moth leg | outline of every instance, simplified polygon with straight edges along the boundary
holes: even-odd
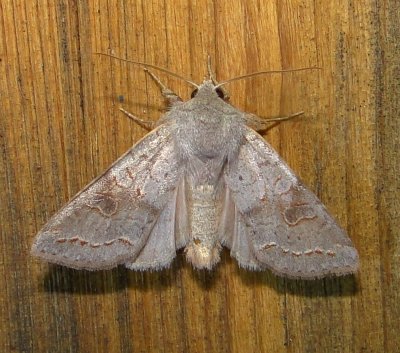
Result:
[[[288,116],[278,116],[262,119],[252,114],[246,114],[245,118],[249,125],[255,129],[257,131],[266,129],[270,123],[275,122],[285,121],[294,118],[303,114],[304,114],[304,111],[300,111],[295,113]]]
[[[291,119],[301,115],[304,114],[304,111],[299,111],[301,112],[297,112],[288,116],[280,116],[268,118],[266,119],[268,124],[269,121],[270,122],[279,121],[283,121]]]
[[[182,100],[178,95],[164,85],[161,81],[157,76],[147,69],[145,67],[144,71],[148,74],[149,74],[152,79],[157,83],[160,88],[161,92],[162,95],[168,100],[169,104],[173,105],[174,104],[178,102],[181,102]]]
[[[119,108],[119,110],[123,112],[125,114],[131,119],[140,125],[148,130],[152,130],[155,127],[156,123],[152,121],[146,121],[139,118],[135,116],[129,112],[122,108]]]
[[[164,85],[157,76],[147,69],[145,68],[144,70],[159,86],[161,90],[162,95],[170,102],[168,103],[172,105],[183,100],[176,94],[171,90]],[[135,116],[129,112],[122,108],[119,108],[121,111],[134,121],[148,130],[152,130],[156,125],[156,122],[143,120]]]

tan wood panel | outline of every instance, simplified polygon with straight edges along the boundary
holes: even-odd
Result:
[[[0,243],[0,279],[0,350],[6,352],[241,352],[400,352],[399,325],[400,307],[399,180],[400,161],[399,114],[399,12],[395,2],[301,0],[247,1],[150,0],[42,1],[5,0],[0,3],[0,147]],[[347,230],[360,253],[361,267],[358,276],[309,282],[281,279],[268,272],[255,273],[239,268],[225,251],[217,268],[211,272],[193,270],[180,252],[170,269],[151,273],[136,273],[123,268],[93,273],[52,266],[30,257],[29,250],[35,233],[69,199],[147,132],[123,116],[117,109],[121,105],[142,118],[156,120],[166,108],[157,87],[138,67],[117,60],[98,56],[97,51],[159,65],[200,82],[206,73],[207,54],[211,56],[218,78],[223,79],[259,70],[319,66],[320,70],[257,77],[227,85],[234,106],[265,117],[305,110],[305,116],[270,128],[265,136]],[[192,89],[178,80],[159,74],[166,83],[187,99]]]

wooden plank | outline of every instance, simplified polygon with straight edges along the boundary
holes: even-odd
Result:
[[[361,2],[310,0],[240,1],[156,0],[39,1],[8,0],[0,2],[0,92],[1,105],[0,132],[0,241],[2,245],[0,251],[0,352],[202,352],[268,352],[286,353],[399,352],[400,301],[399,184],[399,47],[399,13],[396,2]],[[358,276],[309,282],[281,279],[268,272],[255,273],[240,269],[225,251],[220,264],[212,273],[193,270],[180,252],[170,269],[152,273],[136,273],[122,268],[92,273],[48,265],[30,256],[29,251],[35,232],[68,200],[147,132],[123,116],[117,109],[121,105],[142,118],[156,120],[165,110],[158,88],[138,66],[100,56],[97,51],[162,66],[200,83],[206,73],[206,58],[210,54],[219,80],[259,70],[319,66],[320,70],[252,78],[227,85],[234,106],[265,117],[305,110],[305,116],[270,128],[265,136],[348,231],[360,253],[361,267]],[[160,73],[163,81],[187,99],[193,87]]]

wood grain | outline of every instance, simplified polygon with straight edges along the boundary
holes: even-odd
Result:
[[[208,352],[319,352],[400,352],[400,265],[400,188],[398,174],[400,167],[400,48],[398,44],[400,15],[396,1],[253,0],[95,1],[16,1],[6,0],[0,2],[0,153],[0,241],[2,245],[0,253],[0,352]],[[123,269],[92,273],[48,265],[30,257],[29,252],[35,232],[68,200],[147,132],[120,114],[119,105],[143,118],[156,120],[165,109],[157,88],[141,69],[123,62],[99,56],[98,51],[162,66],[200,82],[206,73],[206,57],[210,54],[219,80],[259,70],[319,66],[321,70],[257,77],[227,85],[234,106],[264,117],[289,114],[304,109],[306,116],[276,125],[267,132],[266,137],[347,230],[360,253],[361,269],[355,277],[305,282],[278,278],[269,273],[253,273],[242,269],[224,252],[221,263],[213,272],[193,270],[180,253],[170,269],[153,273],[137,273]],[[170,76],[160,75],[171,88],[187,98],[191,88]]]

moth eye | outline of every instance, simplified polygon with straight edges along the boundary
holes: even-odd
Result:
[[[221,88],[217,88],[216,91],[216,92],[221,99],[225,99],[225,96],[223,90]]]
[[[194,89],[196,90],[193,90],[191,94],[191,98],[193,98],[197,95],[198,91],[198,89]]]

